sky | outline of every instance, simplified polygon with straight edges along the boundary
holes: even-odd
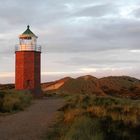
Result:
[[[38,44],[42,46],[41,63],[41,68],[42,82],[51,81],[67,76],[77,77],[83,75],[92,75],[100,78],[101,77],[115,75],[115,76],[126,75],[140,78],[140,0],[116,0],[118,1],[110,0],[0,0],[0,83],[14,83],[15,75],[15,45],[19,43],[19,35],[26,30],[26,26],[29,24],[31,29],[38,37]]]

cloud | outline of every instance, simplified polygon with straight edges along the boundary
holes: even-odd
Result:
[[[26,28],[29,23],[31,25],[31,29],[38,37],[38,43],[42,45],[42,72],[56,72],[49,75],[49,80],[51,76],[54,77],[62,74],[65,75],[76,73],[81,71],[81,69],[87,69],[92,70],[96,69],[96,73],[103,75],[102,72],[106,75],[110,73],[102,69],[106,68],[115,69],[115,72],[109,74],[114,74],[118,72],[117,68],[122,67],[121,72],[140,77],[138,70],[140,69],[139,59],[140,59],[139,53],[140,47],[140,43],[139,39],[140,35],[140,22],[139,18],[140,8],[140,4],[139,0],[131,0],[125,1],[119,0],[115,1],[109,0],[93,0],[95,1],[87,0],[80,0],[76,1],[72,0],[45,0],[29,0],[31,1],[23,0],[4,0],[0,5],[0,24],[1,22],[0,31],[0,55],[1,57],[0,62],[1,66],[0,73],[7,72],[14,72],[14,52],[15,44],[18,44],[18,35],[22,33]],[[133,71],[128,67],[133,67],[135,71]],[[47,76],[44,75],[44,80],[47,80]],[[129,70],[123,69],[125,67]]]
[[[140,5],[137,9],[133,10],[132,15],[133,15],[137,18],[140,18]]]
[[[98,17],[98,18],[108,15],[112,15],[116,13],[117,12],[117,8],[115,7],[118,7],[112,4],[107,3],[105,4],[101,4],[93,5],[89,6],[91,5],[85,7],[81,10],[76,13],[77,16],[86,17],[90,16],[91,17]]]
[[[87,53],[81,53],[73,55],[70,57],[68,57],[63,60],[56,60],[55,62],[59,64],[68,65],[70,67],[74,66],[77,67],[90,67],[99,68],[110,67],[115,68],[113,67],[118,67],[118,68],[126,66],[133,67],[139,67],[140,65],[140,60],[138,59],[139,57],[139,53],[135,53],[131,51],[133,50],[125,51],[127,50],[122,50],[118,51],[114,50],[113,51],[99,52],[91,53],[85,52]]]

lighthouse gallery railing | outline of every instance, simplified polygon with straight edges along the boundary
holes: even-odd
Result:
[[[39,45],[16,45],[15,47],[15,51],[34,51],[41,52],[41,46]]]

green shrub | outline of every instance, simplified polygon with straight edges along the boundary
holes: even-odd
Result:
[[[139,138],[140,122],[140,101],[138,100],[125,99],[110,97],[111,96],[106,97],[102,97],[89,95],[85,95],[81,94],[83,95],[74,95],[69,97],[66,104],[60,109],[58,110],[62,111],[61,121],[58,122],[54,127],[54,129],[51,129],[51,136],[46,138],[48,140],[113,140],[138,140]]]
[[[8,91],[4,91],[0,92],[0,112],[10,112],[15,111],[22,110],[31,103],[32,96],[28,91],[20,92],[22,91],[6,90]]]
[[[17,110],[20,105],[20,100],[18,96],[14,96],[9,94],[5,96],[3,100],[3,104],[2,109],[4,112],[12,112],[13,110]]]
[[[97,119],[91,119],[91,118],[86,116],[82,116],[82,117],[77,118],[71,126],[69,130],[64,137],[64,138],[61,139],[66,140],[103,140],[104,138],[104,133],[103,133],[100,121]]]

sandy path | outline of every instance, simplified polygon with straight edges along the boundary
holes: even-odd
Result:
[[[43,99],[34,101],[34,104],[32,105],[24,111],[11,115],[5,116],[0,116],[0,140],[41,140],[41,136],[43,136],[46,132],[47,127],[51,125],[56,118],[57,110],[58,109],[64,104],[64,101],[62,99],[54,98],[45,98]]]

